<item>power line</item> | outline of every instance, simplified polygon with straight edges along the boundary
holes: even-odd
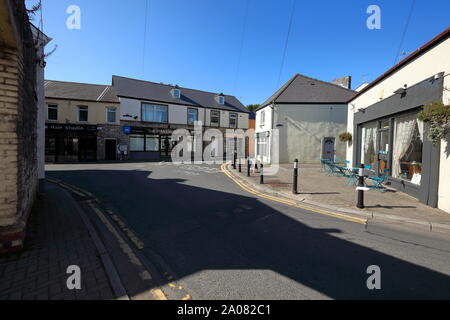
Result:
[[[395,59],[394,65],[397,64],[404,41],[406,35],[410,22],[415,6],[416,0],[412,0],[412,1],[409,13],[403,32],[397,52]]]
[[[238,61],[235,79],[234,84],[234,91],[236,91],[237,85],[238,80],[240,71],[241,61],[242,56],[243,48],[245,37],[246,32],[248,15],[249,9],[249,0],[247,0],[244,18],[243,28],[242,31],[240,48],[239,52]]]
[[[142,70],[144,76],[145,74],[145,54],[146,48],[147,34],[148,16],[148,1],[150,0],[145,0],[145,15],[144,32],[143,47],[142,66]]]
[[[296,4],[296,0],[293,0],[293,2],[290,19],[288,29],[287,35],[285,41],[284,49],[283,53],[282,60],[280,68],[279,73],[277,84],[277,88],[279,86],[283,69],[284,67],[285,60],[288,44],[292,26],[295,10]]]

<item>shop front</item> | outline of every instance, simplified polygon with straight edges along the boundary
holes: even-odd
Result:
[[[54,124],[53,124],[46,124],[46,138],[45,155],[47,163],[65,163],[88,162],[95,162],[97,159],[97,126],[87,125]]]
[[[175,129],[163,128],[156,128],[136,127],[126,126],[122,128],[126,134],[129,135],[129,142],[130,160],[143,161],[162,160],[166,160],[170,159],[172,150],[177,142],[172,140],[171,136],[174,130]]]
[[[368,173],[375,176],[388,175],[389,185],[395,189],[409,194],[418,199],[422,202],[433,207],[437,207],[439,178],[439,164],[440,150],[439,145],[435,145],[427,138],[428,124],[418,120],[418,114],[424,105],[434,101],[442,101],[443,84],[441,76],[438,80],[433,77],[425,80],[411,87],[398,90],[396,94],[388,98],[355,113],[355,126],[354,131],[357,135],[353,146],[354,164],[362,164],[370,166]]]

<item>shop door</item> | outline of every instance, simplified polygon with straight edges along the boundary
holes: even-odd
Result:
[[[109,140],[105,140],[105,160],[111,161],[115,161],[116,159],[117,149],[116,151],[117,145],[117,144],[116,140],[108,139]]]
[[[381,175],[386,174],[390,175],[390,160],[389,162],[390,154],[390,130],[389,121],[382,121],[377,133],[377,152],[378,156],[377,160],[378,164],[378,174]]]
[[[161,136],[160,139],[160,153],[161,157],[166,158],[171,156],[172,146],[171,141],[171,137],[169,136]]]

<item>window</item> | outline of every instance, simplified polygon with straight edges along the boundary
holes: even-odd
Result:
[[[424,129],[424,125],[422,121],[417,120],[417,114],[413,113],[395,118],[393,154],[393,177],[409,181],[415,184],[421,184],[422,166],[422,156]]]
[[[107,118],[107,122],[110,123],[116,123],[116,108],[112,107],[108,107],[106,108]]]
[[[130,151],[139,152],[157,152],[160,150],[159,145],[159,136],[151,135],[131,135],[130,138]]]
[[[230,113],[230,128],[237,128],[238,122],[238,114],[234,113]]]
[[[215,110],[211,110],[210,115],[210,126],[215,127],[219,127],[220,123],[220,111]]]
[[[265,122],[265,111],[261,111],[260,116],[260,126],[264,126]]]
[[[130,138],[130,151],[145,151],[145,136],[143,135],[131,135]]]
[[[86,106],[79,106],[78,109],[78,121],[81,122],[87,122],[88,120],[88,107]]]
[[[225,103],[225,97],[221,95],[222,96],[218,96],[218,103],[222,105],[226,104]]]
[[[257,136],[257,155],[262,157],[266,157],[269,155],[268,152],[268,136],[267,132],[262,132],[264,133],[258,133]]]
[[[377,157],[376,147],[378,122],[374,122],[366,124],[362,127],[362,133],[361,137],[362,141],[361,146],[361,164],[367,165],[371,166],[373,170],[375,170]]]
[[[47,119],[51,121],[57,121],[58,119],[58,106],[56,105],[48,105],[48,112]]]
[[[166,106],[158,105],[142,104],[142,119],[143,121],[152,122],[167,123],[168,121],[168,107]]]
[[[145,138],[145,151],[159,151],[159,137],[157,136],[151,136],[147,135]]]
[[[198,109],[193,109],[189,108],[188,111],[188,120],[187,118],[188,125],[194,125],[194,122],[197,121],[198,121]]]
[[[172,92],[174,98],[179,99],[180,99],[181,95],[181,91],[178,89],[173,89]]]

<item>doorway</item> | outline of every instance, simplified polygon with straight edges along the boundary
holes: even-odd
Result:
[[[390,119],[380,121],[380,126],[377,133],[377,151],[378,173],[379,176],[390,173],[391,166],[390,163],[390,149],[391,141],[390,143],[391,138],[390,133]]]
[[[327,137],[323,139],[322,146],[322,159],[333,160],[335,159],[335,138],[333,137]]]
[[[105,142],[105,160],[110,161],[114,161],[116,160],[117,148],[117,143],[115,139],[106,139]]]

